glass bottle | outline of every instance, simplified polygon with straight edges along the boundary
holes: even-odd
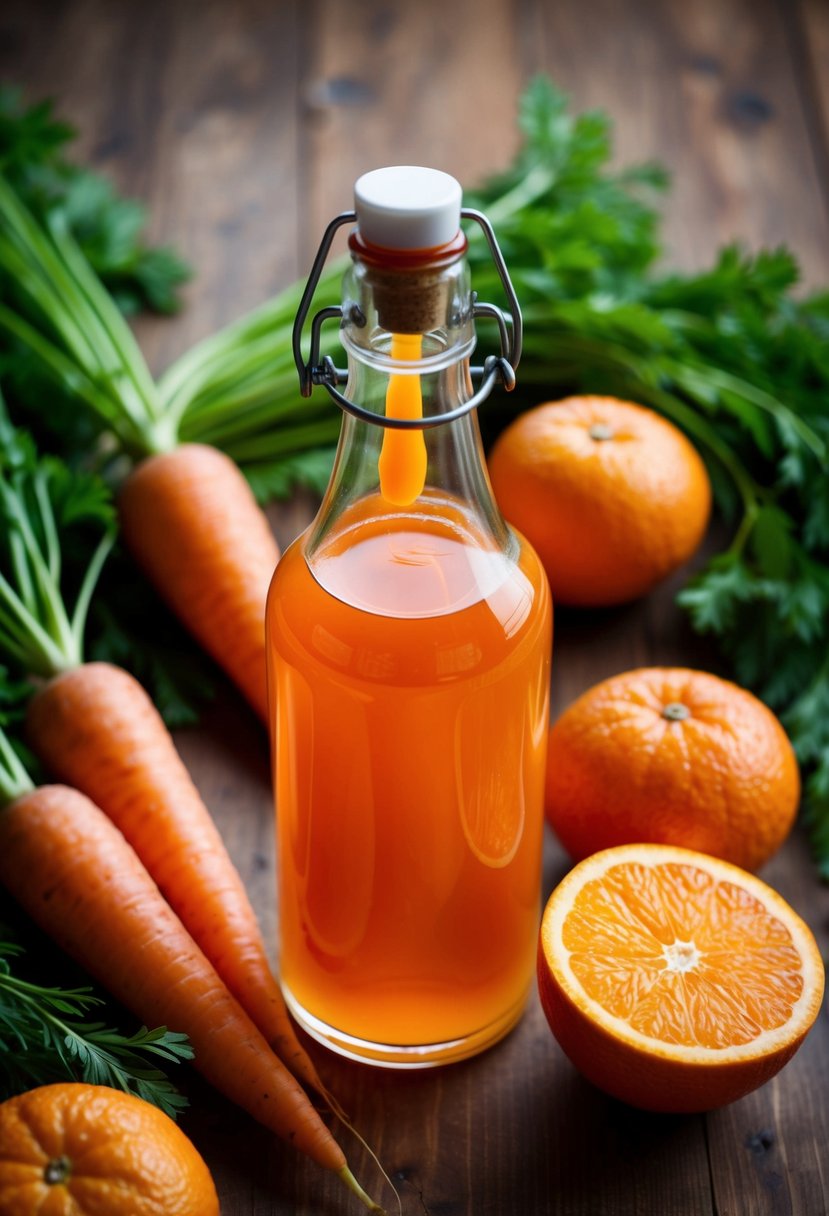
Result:
[[[535,551],[504,524],[491,493],[474,409],[470,359],[475,343],[474,311],[456,181],[432,170],[395,168],[367,174],[355,186],[357,226],[350,238],[352,265],[344,280],[341,338],[349,359],[342,432],[328,489],[314,522],[285,552],[273,577],[266,620],[277,824],[281,975],[288,1007],[306,1031],[343,1054],[392,1066],[421,1066],[462,1058],[495,1042],[518,1021],[533,979],[537,939],[551,636],[551,596]]]

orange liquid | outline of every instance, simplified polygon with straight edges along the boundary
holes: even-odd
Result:
[[[273,750],[278,817],[281,971],[290,1003],[344,1036],[375,1044],[439,1044],[478,1035],[482,1045],[500,1036],[519,1016],[535,971],[551,626],[547,584],[534,551],[524,546],[517,566],[481,544],[458,505],[427,492],[415,512],[390,514],[379,495],[352,507],[308,567],[301,538],[282,556],[269,597],[267,629],[272,702],[278,708]]]
[[[384,433],[378,467],[381,494],[386,502],[404,506],[410,505],[423,492],[427,470],[427,452],[423,432],[419,429],[387,429]],[[412,420],[422,418],[423,406],[420,375],[391,374],[386,395],[386,416]],[[422,339],[420,335],[407,335],[393,334],[391,338],[391,357],[400,362],[420,360],[422,352]]]

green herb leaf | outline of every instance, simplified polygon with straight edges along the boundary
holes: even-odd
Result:
[[[0,1100],[36,1085],[58,1080],[81,1080],[88,1083],[106,1085],[134,1094],[156,1105],[174,1118],[188,1104],[157,1062],[175,1063],[192,1058],[193,1052],[185,1035],[162,1027],[151,1030],[144,1027],[128,1036],[86,1017],[90,1010],[105,1003],[91,988],[45,987],[16,974],[16,964],[23,952],[17,943],[0,940]]]
[[[25,107],[18,90],[0,88],[0,172],[19,194],[28,207],[41,218],[60,209],[94,270],[130,313],[146,309],[173,313],[180,305],[178,289],[190,276],[189,266],[171,250],[148,247],[144,242],[145,213],[140,203],[118,198],[107,180],[68,161],[63,153],[75,134],[71,126],[55,118],[53,104],[48,101]]]
[[[280,460],[252,463],[245,468],[246,477],[258,501],[263,502],[274,499],[286,499],[298,487],[308,489],[321,496],[327,487],[333,463],[335,448],[326,447],[306,451]]]

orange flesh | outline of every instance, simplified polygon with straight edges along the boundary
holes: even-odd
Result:
[[[603,1008],[641,1033],[666,1043],[724,1049],[752,1042],[761,1032],[787,1024],[804,985],[801,959],[787,927],[747,890],[688,864],[641,865],[627,862],[584,884],[563,923],[562,938],[574,973],[588,995]]]
[[[381,492],[387,502],[400,506],[409,506],[422,492],[425,484],[427,461],[426,447],[422,429],[400,430],[387,428],[384,434],[378,466]],[[393,418],[406,419],[420,419],[423,412],[420,376],[415,374],[392,374],[389,378],[386,399],[386,415]],[[391,358],[403,362],[419,361],[422,353],[422,335],[393,334],[391,340]]]
[[[533,552],[524,548],[517,568],[482,540],[461,504],[428,490],[416,514],[390,510],[386,486],[345,513],[309,569],[300,541],[287,551],[278,569],[268,609],[269,668],[278,718],[274,742],[280,865],[281,969],[285,986],[303,1008],[328,1025],[368,1042],[407,1045],[439,1043],[473,1034],[520,1007],[531,983],[537,939],[542,800],[547,712],[550,606],[543,573]],[[397,481],[412,493],[421,474]]]

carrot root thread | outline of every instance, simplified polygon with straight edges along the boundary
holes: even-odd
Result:
[[[338,1175],[346,1185],[360,1200],[369,1211],[383,1216],[387,1216],[386,1211],[372,1199],[359,1183],[346,1164],[338,1173]]]

